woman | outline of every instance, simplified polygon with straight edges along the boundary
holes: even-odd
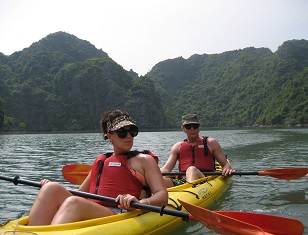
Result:
[[[41,180],[42,187],[31,209],[29,216],[29,225],[37,225],[60,224],[85,220],[117,214],[122,209],[131,210],[130,205],[131,202],[136,202],[158,206],[166,205],[168,201],[168,194],[164,186],[162,176],[159,167],[153,157],[147,154],[138,153],[130,157],[126,153],[130,151],[133,145],[134,138],[138,133],[138,128],[126,112],[118,110],[113,110],[105,113],[102,118],[101,125],[105,139],[109,139],[113,146],[114,153],[110,155],[100,155],[93,164],[92,170],[79,188],[80,191],[102,194],[103,196],[116,197],[117,205],[108,204],[103,202],[91,200],[72,195],[69,191],[59,184],[55,182],[50,182],[47,180]],[[148,186],[152,193],[147,197],[143,186]],[[99,174],[102,176],[98,179]],[[126,190],[125,194],[122,189]]]

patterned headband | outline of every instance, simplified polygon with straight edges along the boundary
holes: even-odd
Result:
[[[131,118],[126,115],[123,115],[116,118],[110,122],[109,120],[107,123],[107,133],[110,132],[115,131],[123,127],[131,125],[137,126],[131,119]]]

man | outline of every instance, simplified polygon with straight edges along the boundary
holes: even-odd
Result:
[[[175,166],[177,161],[179,161],[179,172],[186,172],[186,181],[191,182],[194,180],[205,177],[202,173],[202,171],[215,171],[215,159],[222,167],[222,175],[225,176],[231,175],[233,171],[224,154],[219,143],[213,138],[208,138],[199,136],[201,125],[196,114],[188,114],[182,117],[182,130],[186,133],[187,137],[183,142],[179,142],[173,145],[170,151],[169,157],[167,161],[163,167],[161,167],[161,172],[171,172]],[[166,187],[170,187],[174,186],[173,182],[169,179],[165,179],[165,183]]]

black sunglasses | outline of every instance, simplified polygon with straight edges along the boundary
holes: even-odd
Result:
[[[119,138],[126,138],[128,132],[132,137],[136,137],[138,134],[138,127],[134,126],[130,127],[130,129],[121,128],[115,131],[110,132],[112,133],[116,132]]]
[[[200,125],[198,124],[187,124],[183,126],[188,130],[190,130],[193,126],[194,129],[198,129]]]

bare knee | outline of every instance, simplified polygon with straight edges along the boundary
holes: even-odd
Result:
[[[42,187],[38,196],[39,199],[43,201],[47,201],[50,202],[50,199],[56,206],[56,203],[59,207],[66,199],[66,198],[72,195],[68,190],[63,187],[63,186],[56,182],[51,182],[46,184]]]
[[[186,173],[187,174],[195,174],[200,171],[194,166],[191,166],[187,168]]]
[[[84,205],[85,204],[80,201],[85,200],[85,199],[75,196],[68,196],[61,205],[59,209],[53,218],[53,219],[50,224],[61,224],[70,222],[74,222],[83,220],[82,214],[84,210],[83,211],[82,205]]]
[[[64,202],[63,202],[61,206],[61,210],[71,211],[75,211],[75,212],[80,210],[82,208],[80,208],[82,204],[82,201],[84,201],[84,199],[76,196],[71,196],[67,198],[66,198]]]
[[[186,180],[189,182],[193,181],[200,178],[204,177],[204,175],[194,166],[190,166],[186,171]]]
[[[48,191],[49,193],[51,192],[55,192],[61,190],[62,190],[63,186],[62,187],[59,183],[55,182],[50,182],[42,186],[41,191]]]

